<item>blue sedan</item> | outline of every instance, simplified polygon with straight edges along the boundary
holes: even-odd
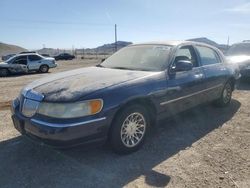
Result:
[[[36,140],[58,147],[67,147],[85,143],[109,141],[115,152],[122,153],[128,153],[138,150],[143,144],[148,132],[153,128],[157,121],[165,118],[203,103],[212,102],[218,106],[223,107],[229,105],[236,81],[239,77],[239,71],[230,64],[226,63],[223,54],[216,48],[204,44],[186,41],[170,41],[150,43],[136,44],[123,48],[100,64],[95,67],[84,68],[52,75],[33,82],[22,89],[19,96],[12,103],[12,118],[16,129],[21,133]]]

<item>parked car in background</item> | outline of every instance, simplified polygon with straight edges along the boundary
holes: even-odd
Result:
[[[12,108],[12,117],[15,128],[24,135],[51,145],[59,147],[66,147],[83,143],[98,142],[104,142],[108,139],[116,153],[128,153],[138,150],[142,145],[150,129],[154,127],[156,121],[165,118],[203,103],[212,102],[219,106],[224,107],[230,104],[232,93],[239,74],[231,64],[225,63],[225,59],[222,53],[214,47],[200,43],[183,41],[169,41],[171,42],[148,43],[131,45],[120,50],[108,58],[98,66],[85,68],[64,72],[35,81],[22,89],[18,98],[13,101]]]
[[[21,54],[31,54],[36,53],[34,54],[38,53],[34,51],[26,51],[18,53]]]
[[[12,57],[16,55],[17,54],[7,54],[9,55],[2,56],[2,61],[5,61]]]
[[[68,53],[62,53],[56,56],[54,56],[55,60],[71,60],[75,58],[75,56]]]
[[[44,57],[50,57],[50,55],[48,54],[40,54]]]
[[[237,43],[231,46],[227,53],[227,58],[229,62],[235,64],[239,66],[241,75],[244,78],[250,78],[250,41],[244,41],[246,42]]]
[[[0,63],[0,76],[6,76],[10,74],[17,73],[25,73],[33,71],[44,73],[48,72],[50,68],[53,68],[57,66],[57,65],[54,58],[47,58],[35,53],[26,53],[28,54],[22,53],[24,54],[18,54],[4,62]]]

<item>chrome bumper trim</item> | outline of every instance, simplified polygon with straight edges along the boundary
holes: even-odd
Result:
[[[67,123],[63,124],[62,122],[62,124],[54,123],[45,122],[40,120],[34,119],[32,117],[31,122],[46,126],[51,127],[63,128],[64,127],[71,127],[76,126],[83,125],[87,124],[101,121],[106,119],[106,117],[101,117],[103,118],[92,119],[94,120],[89,120],[81,122],[71,123]]]

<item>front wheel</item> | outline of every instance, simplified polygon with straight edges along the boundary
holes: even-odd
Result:
[[[147,111],[142,106],[138,105],[131,105],[133,106],[129,106],[124,109],[116,116],[111,128],[111,137],[110,139],[112,147],[114,151],[120,154],[127,154],[136,151],[142,146],[146,136],[147,131],[149,127],[149,117]]]
[[[46,65],[42,65],[39,70],[39,72],[43,73],[47,73],[49,71],[49,67]]]
[[[233,89],[232,86],[231,82],[227,82],[224,87],[220,97],[217,101],[215,101],[216,106],[220,107],[224,107],[230,104],[232,96]]]

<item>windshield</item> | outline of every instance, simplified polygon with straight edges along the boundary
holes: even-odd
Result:
[[[13,59],[15,59],[16,55],[12,57],[5,61],[5,63],[9,63],[8,64],[12,63]]]
[[[232,48],[231,46],[227,53],[228,56],[239,55],[250,55],[250,43],[246,43],[248,42],[244,43],[240,43],[232,45]]]
[[[132,46],[124,48],[119,51],[104,61],[101,65],[103,67],[121,69],[135,70],[150,71],[163,71],[166,66],[168,57],[170,52],[171,46],[161,45],[140,45],[136,46]]]

